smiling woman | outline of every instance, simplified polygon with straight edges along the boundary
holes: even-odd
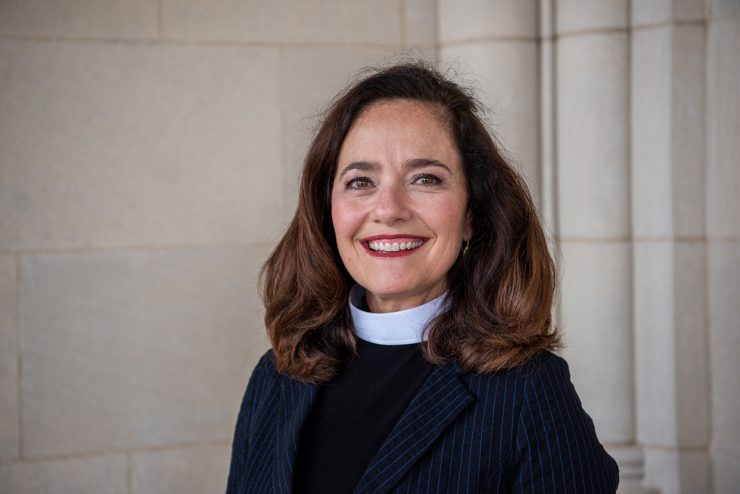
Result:
[[[556,274],[533,203],[522,180],[501,155],[478,115],[476,100],[463,89],[422,64],[404,64],[381,70],[352,85],[333,103],[308,152],[302,178],[298,208],[290,227],[264,266],[262,280],[266,327],[273,347],[261,360],[248,383],[235,432],[228,492],[358,493],[363,492],[564,492],[612,493],[619,482],[616,464],[603,449],[569,379],[567,363],[551,352],[559,346],[559,334],[550,321]]]

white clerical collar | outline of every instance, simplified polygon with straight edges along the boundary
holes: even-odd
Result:
[[[349,300],[352,320],[355,331],[358,337],[366,341],[382,345],[399,345],[417,343],[426,340],[425,330],[428,323],[437,315],[444,304],[446,293],[422,305],[401,311],[386,313],[374,313],[365,311],[359,308],[363,306],[362,299],[365,291],[363,287],[356,285],[351,290]]]

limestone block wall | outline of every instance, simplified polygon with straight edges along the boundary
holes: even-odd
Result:
[[[434,57],[436,33],[434,2],[419,0],[381,0],[370,2],[299,0],[187,0],[85,1],[3,0],[0,4],[0,487],[2,493],[189,493],[224,492],[234,423],[247,377],[267,345],[256,288],[257,271],[293,212],[300,159],[321,107],[359,68],[393,58],[402,50]]]
[[[621,465],[622,493],[734,493],[740,481],[740,249],[740,0],[129,0],[1,0],[0,5],[0,493],[179,493],[224,491],[233,424],[248,374],[267,346],[255,284],[260,265],[293,214],[302,157],[324,104],[360,69],[411,54],[435,61],[477,89],[491,126],[533,190],[558,257],[562,279],[557,313],[574,382],[602,440]]]

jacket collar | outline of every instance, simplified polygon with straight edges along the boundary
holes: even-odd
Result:
[[[394,486],[463,410],[476,399],[458,376],[459,370],[455,363],[436,367],[418,391],[364,472],[354,492],[359,493],[380,493],[390,491]],[[273,492],[288,494],[292,492],[293,470],[300,430],[315,400],[317,387],[284,376],[281,380],[281,409],[285,415],[278,423],[276,457],[273,474]]]

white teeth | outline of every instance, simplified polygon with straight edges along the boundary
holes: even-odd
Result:
[[[395,252],[407,250],[411,250],[417,248],[423,244],[424,241],[419,240],[415,241],[405,242],[398,243],[398,242],[389,243],[391,242],[382,242],[372,241],[368,243],[369,248],[374,251],[387,252]]]

